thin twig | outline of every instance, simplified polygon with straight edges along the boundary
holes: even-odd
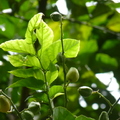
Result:
[[[64,98],[64,103],[65,101],[64,105],[66,108],[67,104],[67,89],[66,91],[67,87],[66,82],[66,77],[65,64],[65,60],[64,53],[64,49],[63,36],[62,23],[62,19],[61,17],[60,24],[61,35],[61,39],[62,53],[62,63],[64,76],[64,95],[65,93]]]
[[[112,107],[112,106],[111,102],[98,91],[94,91],[93,93],[95,93],[99,95],[101,97],[107,102],[110,107]]]
[[[120,100],[120,96],[117,101],[116,100],[114,104],[113,102],[113,104],[108,111],[108,114],[111,114],[112,111],[119,101]]]
[[[0,90],[1,94],[2,94],[9,100],[15,111],[21,120],[23,120],[20,113],[17,108],[14,104],[10,97],[5,94],[2,90]]]

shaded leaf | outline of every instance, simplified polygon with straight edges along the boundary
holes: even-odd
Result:
[[[48,99],[47,96],[44,91],[41,90],[40,92],[38,91],[36,92],[38,93],[36,93],[31,96],[31,98],[35,98],[36,100],[41,102],[42,103],[48,103]]]
[[[35,78],[25,78],[27,79],[22,79],[10,85],[8,88],[9,88],[13,87],[11,88],[16,87],[25,87],[35,90],[43,89],[44,83],[43,81],[34,79]]]
[[[53,120],[75,120],[75,116],[69,111],[65,108],[63,107],[57,107],[53,109]]]
[[[87,117],[83,115],[78,116],[75,120],[95,120],[95,119]]]
[[[57,85],[53,86],[50,88],[49,95],[51,99],[53,99],[58,96],[60,95],[63,95],[64,89],[63,91],[63,86],[62,86]],[[60,94],[59,95],[59,93],[60,93]],[[61,93],[62,93],[63,94],[61,94]]]
[[[97,62],[99,66],[100,64],[102,68],[103,67],[112,68],[110,67],[114,68],[118,67],[118,63],[116,59],[109,56],[109,55],[101,53],[98,53],[96,56],[96,62]]]
[[[19,39],[21,40],[17,39],[15,40],[13,40],[7,41],[1,44],[0,47],[1,48],[5,51],[10,51],[20,53],[28,53],[34,55],[35,55],[35,51],[33,45],[29,44],[27,44],[25,40]]]

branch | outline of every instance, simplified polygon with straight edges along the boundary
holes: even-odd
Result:
[[[92,27],[93,28],[98,29],[105,32],[115,35],[120,36],[120,33],[116,32],[110,30],[105,27],[104,27],[93,25],[91,23],[84,21],[80,21],[73,19],[75,18],[66,19],[67,18],[63,19],[73,23],[81,24]]]

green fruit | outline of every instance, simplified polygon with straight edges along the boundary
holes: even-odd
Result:
[[[82,86],[81,88],[80,86],[78,90],[80,94],[81,95],[84,97],[87,97],[91,95],[93,91],[90,87],[86,86]]]
[[[31,111],[27,110],[26,110],[22,112],[21,115],[23,119],[24,120],[33,120],[34,116],[34,115]]]
[[[79,74],[78,70],[74,67],[71,67],[68,71],[66,75],[66,79],[71,82],[77,82],[79,78]]]
[[[103,111],[100,115],[98,120],[109,120],[109,117],[107,112],[105,111]]]
[[[62,15],[58,12],[54,12],[50,15],[51,17],[54,21],[61,21],[62,19]]]
[[[32,112],[33,114],[37,114],[35,113],[39,112],[40,108],[40,103],[38,102],[31,102],[28,107],[28,110]]]
[[[7,99],[4,95],[0,95],[0,112],[6,113],[6,112],[10,111],[11,105],[11,104],[8,98]]]

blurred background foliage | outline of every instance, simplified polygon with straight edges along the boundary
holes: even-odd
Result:
[[[13,39],[20,38],[24,38],[28,22],[33,15],[39,12],[44,12],[43,20],[51,27],[55,34],[54,41],[59,39],[60,35],[59,22],[55,22],[51,20],[50,15],[52,12],[57,11],[61,12],[63,15],[63,24],[64,38],[70,38],[77,39],[81,41],[80,47],[80,51],[77,58],[70,59],[66,59],[66,64],[68,68],[72,66],[78,68],[80,75],[80,80],[75,84],[70,84],[70,87],[68,89],[68,95],[69,99],[68,108],[71,112],[77,115],[83,114],[89,117],[98,118],[99,114],[104,110],[108,111],[109,107],[104,100],[97,95],[93,95],[88,98],[79,97],[77,90],[78,86],[91,86],[94,90],[98,90],[113,103],[120,95],[119,91],[120,79],[120,52],[119,54],[120,46],[120,15],[119,11],[120,7],[120,2],[115,2],[111,0],[59,0],[59,2],[56,0],[0,0],[0,43]],[[34,92],[26,88],[19,88],[5,89],[11,84],[19,79],[10,74],[7,72],[15,68],[9,63],[6,55],[11,53],[4,52],[4,51],[0,49],[0,88],[8,94],[12,99],[14,103],[18,106],[19,110],[21,110],[25,108],[27,104],[25,101],[26,98]],[[110,120],[118,120],[120,113],[120,106],[118,103],[110,116]],[[0,120],[13,120],[13,116],[11,114],[5,115],[7,114],[0,113]],[[55,98],[55,105],[63,105],[62,97]],[[43,120],[47,117],[47,108],[45,105],[41,115]],[[62,80],[62,74],[60,70],[58,81]],[[100,74],[104,82],[101,82],[97,75]],[[117,97],[114,89],[117,83]],[[101,73],[107,73],[107,77],[104,77]],[[113,89],[112,91],[109,89],[110,83]],[[116,83],[115,85],[111,82],[116,79]],[[53,84],[58,84],[57,80]],[[66,8],[63,7],[66,2]],[[106,82],[109,84],[104,84]],[[113,92],[115,94],[110,94]]]

